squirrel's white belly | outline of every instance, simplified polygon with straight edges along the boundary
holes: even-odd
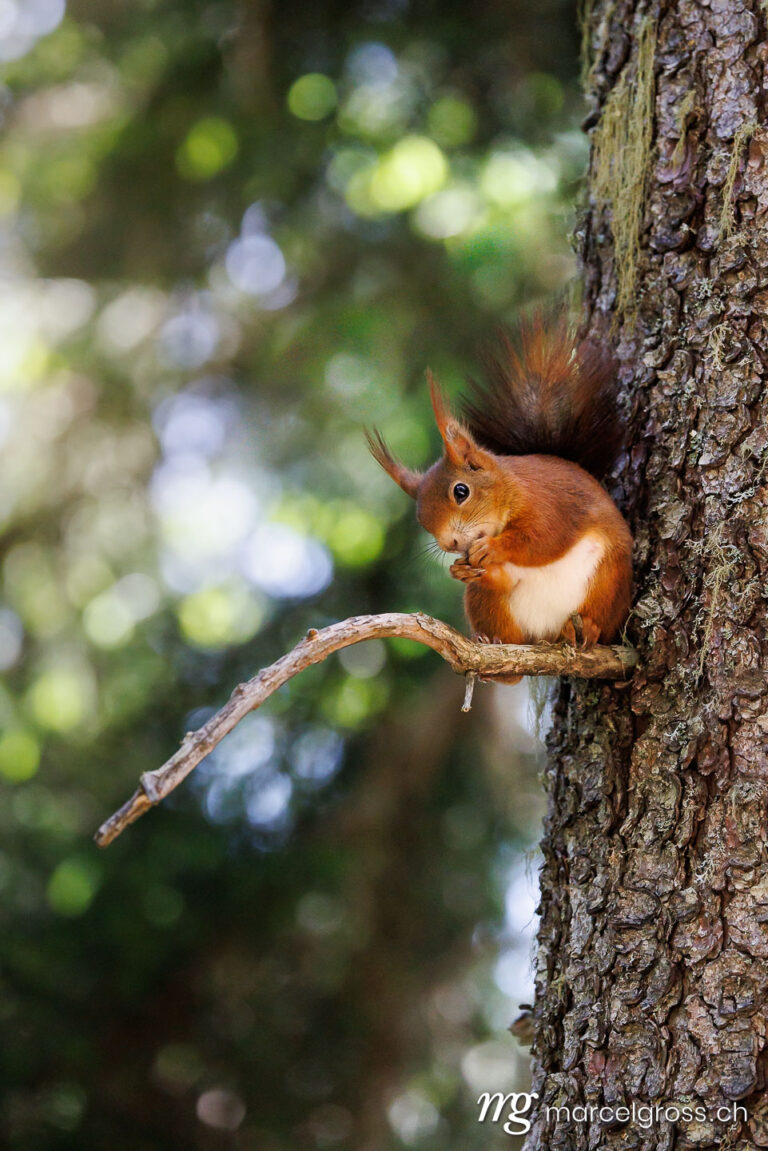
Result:
[[[505,564],[506,569],[517,582],[509,596],[510,610],[518,624],[532,641],[557,639],[565,622],[583,603],[591,580],[604,554],[605,542],[593,535],[585,535],[559,559],[549,564],[533,567]]]

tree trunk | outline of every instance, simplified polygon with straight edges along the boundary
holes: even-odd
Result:
[[[636,535],[636,598],[628,633],[641,651],[641,666],[629,690],[564,681],[555,711],[542,882],[534,1083],[539,1096],[527,1149],[767,1147],[768,843],[768,394],[763,383],[768,359],[768,129],[764,128],[766,12],[757,2],[673,0],[659,11],[619,0],[598,0],[586,17],[592,64],[589,82],[595,102],[588,204],[579,234],[585,273],[585,327],[617,346],[630,428],[629,449],[616,477],[616,492]]]

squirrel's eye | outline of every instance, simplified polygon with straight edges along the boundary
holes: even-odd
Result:
[[[465,483],[456,483],[453,488],[453,495],[457,504],[461,504],[466,501],[470,494],[470,489]]]

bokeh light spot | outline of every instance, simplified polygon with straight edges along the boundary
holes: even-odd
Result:
[[[277,598],[302,598],[317,594],[330,584],[333,573],[332,561],[326,549],[317,541],[305,536],[282,524],[266,524],[258,527],[244,552],[241,568],[246,577],[268,594]]]
[[[288,815],[288,809],[293,789],[292,781],[285,775],[276,773],[270,777],[257,779],[246,798],[246,812],[249,823],[260,828],[273,828],[284,823]]]
[[[409,136],[398,142],[378,163],[370,176],[369,193],[373,204],[383,212],[398,212],[414,206],[427,196],[437,191],[445,182],[448,172],[448,166],[442,151],[435,142],[425,137]]]
[[[135,287],[122,293],[104,307],[98,321],[98,333],[100,341],[109,352],[123,353],[130,351],[150,335],[159,324],[166,305],[166,300],[162,293],[145,287]]]
[[[344,741],[338,732],[328,728],[311,728],[296,739],[291,748],[290,758],[293,776],[307,786],[318,787],[322,786],[336,774],[342,762],[344,747]]]
[[[425,657],[429,653],[429,649],[423,645],[408,639],[398,637],[390,640],[390,646],[402,660],[417,660]]]
[[[497,1040],[493,1039],[479,1044],[469,1049],[462,1059],[461,1066],[463,1077],[473,1092],[486,1091],[508,1091],[512,1089],[517,1079],[518,1071],[513,1039]]]
[[[66,917],[76,917],[84,913],[90,905],[98,887],[98,875],[94,867],[83,861],[74,858],[65,860],[57,866],[48,883],[46,891],[48,904],[55,913]]]
[[[297,118],[308,121],[319,121],[331,113],[336,106],[337,98],[335,85],[329,77],[321,73],[309,73],[296,80],[289,90],[287,100],[289,109]]]
[[[61,1131],[73,1132],[79,1125],[86,1107],[88,1098],[84,1089],[78,1083],[64,1082],[57,1082],[42,1097],[40,1101],[40,1114],[46,1118],[53,1126]]]
[[[262,771],[270,762],[275,754],[277,741],[275,723],[271,717],[259,713],[246,716],[226,738],[213,750],[199,770],[197,778],[235,781]],[[202,718],[200,726],[206,720]]]
[[[50,555],[38,542],[21,543],[9,551],[3,566],[5,583],[10,599],[27,628],[39,636],[50,637],[62,627],[67,617],[67,606],[56,579],[56,575],[50,560]]]
[[[37,321],[41,330],[45,336],[55,341],[59,341],[82,328],[90,319],[96,307],[95,293],[91,285],[81,280],[60,278],[45,281],[39,287]]]
[[[346,672],[353,677],[361,679],[373,678],[381,672],[386,663],[386,646],[382,640],[372,640],[362,644],[357,644],[341,650],[339,654],[339,659]]]
[[[454,96],[446,96],[437,100],[430,108],[428,114],[428,125],[430,133],[437,143],[444,147],[456,147],[467,144],[474,138],[477,128],[477,117],[471,105],[464,100]]]
[[[219,1130],[234,1131],[241,1125],[246,1113],[246,1108],[240,1097],[233,1092],[222,1088],[215,1088],[202,1093],[197,1100],[196,1111],[199,1120],[209,1126]]]
[[[453,186],[442,190],[424,200],[419,206],[416,213],[415,222],[419,231],[433,239],[446,239],[468,231],[483,215],[483,201],[475,190],[469,187]]]
[[[153,1066],[153,1076],[168,1090],[176,1094],[188,1090],[204,1074],[205,1066],[199,1050],[190,1044],[174,1043],[163,1046],[157,1053]]]
[[[296,920],[298,925],[307,932],[320,936],[332,935],[342,927],[346,918],[344,905],[338,900],[323,892],[315,891],[310,891],[300,899],[296,911]]]
[[[346,65],[346,70],[355,84],[376,87],[386,87],[394,83],[398,76],[399,68],[397,58],[391,49],[385,44],[375,41],[368,41],[355,46],[350,53]]]
[[[65,10],[65,0],[3,0],[0,9],[0,61],[10,61],[18,59],[26,54],[38,39],[54,30],[62,20]]]
[[[92,693],[92,684],[84,669],[63,666],[49,669],[41,674],[32,685],[28,698],[31,710],[40,727],[61,733],[69,732],[83,723]]]
[[[234,643],[242,643],[249,639],[259,630],[264,618],[264,611],[260,602],[238,587],[210,587],[189,595],[181,602],[178,612],[180,626],[185,639],[194,646],[206,650],[216,650]]]
[[[126,643],[134,633],[134,619],[129,607],[120,596],[111,589],[92,599],[86,608],[83,617],[83,625],[87,635],[96,646],[107,649],[116,648]]]
[[[538,194],[553,192],[557,185],[557,175],[551,166],[528,150],[522,147],[514,150],[494,152],[487,161],[481,176],[481,187],[488,199],[502,207],[512,207],[523,204]]]
[[[334,694],[329,694],[323,702],[323,709],[329,720],[343,728],[354,730],[359,727],[382,707],[388,695],[387,686],[380,680],[363,680],[349,676],[344,680]]]
[[[398,1138],[407,1145],[414,1145],[434,1134],[439,1124],[439,1113],[434,1105],[421,1091],[410,1090],[398,1097],[390,1106],[388,1112],[389,1121]]]
[[[19,729],[12,729],[4,732],[0,738],[0,774],[8,781],[14,783],[26,782],[36,774],[40,760],[40,746],[32,733]]]
[[[193,297],[180,313],[167,320],[160,332],[160,343],[165,354],[172,363],[182,368],[193,369],[200,367],[213,356],[218,346],[221,333],[219,322],[208,308],[206,302],[199,297]]]
[[[224,446],[227,434],[236,414],[234,403],[188,392],[182,392],[165,400],[158,406],[153,421],[160,437],[164,452],[168,455],[198,454],[207,457],[216,456]]]
[[[205,181],[210,179],[232,163],[238,153],[238,140],[234,129],[228,121],[220,117],[205,117],[196,123],[190,130],[177,152],[176,160],[179,173],[183,178],[193,181]]]
[[[152,499],[160,518],[164,538],[175,553],[193,563],[198,570],[205,558],[222,557],[246,541],[252,528],[256,510],[256,503],[252,488],[233,476],[224,474],[214,478],[203,461],[189,456],[175,456],[155,470],[151,486]],[[196,586],[205,581],[198,579]]]
[[[251,234],[234,241],[228,249],[225,261],[227,272],[234,285],[246,293],[258,296],[267,295],[277,289],[283,282],[286,272],[286,262],[280,247],[271,237],[261,234]]]
[[[334,554],[341,564],[350,567],[360,567],[372,562],[380,555],[384,542],[384,530],[379,521],[371,514],[361,508],[351,508],[341,513],[329,533],[328,542]]]

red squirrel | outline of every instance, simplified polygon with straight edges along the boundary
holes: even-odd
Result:
[[[379,432],[367,435],[373,457],[416,503],[418,519],[444,552],[459,553],[449,573],[465,584],[465,609],[474,637],[482,642],[523,644],[562,640],[587,647],[616,639],[630,609],[632,536],[626,522],[599,481],[617,457],[623,437],[615,399],[615,363],[611,354],[591,341],[576,341],[564,319],[547,326],[540,316],[519,329],[519,354],[507,337],[503,343],[504,359],[488,357],[488,384],[472,384],[472,398],[464,402],[462,422],[452,415],[436,381],[428,371],[432,405],[444,448],[443,456],[423,474],[409,469],[394,458]]]

